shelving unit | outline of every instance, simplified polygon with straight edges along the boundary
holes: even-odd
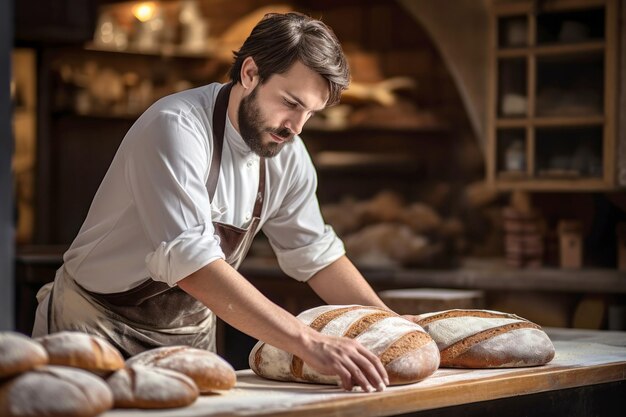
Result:
[[[150,56],[161,58],[179,58],[202,59],[209,59],[214,58],[214,54],[209,49],[205,52],[190,52],[174,47],[164,47],[158,50],[151,51],[149,50],[142,50],[130,48],[120,50],[104,48],[89,41],[84,47],[84,50],[89,51],[102,53]]]
[[[494,4],[492,19],[493,24],[491,69],[492,73],[489,97],[489,120],[487,166],[488,182],[501,190],[576,191],[596,191],[616,188],[617,109],[618,21],[619,0],[556,0],[538,5],[531,1],[499,1]],[[574,66],[576,71],[567,71]]]

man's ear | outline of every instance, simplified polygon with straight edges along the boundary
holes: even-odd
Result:
[[[250,91],[255,88],[258,83],[259,79],[258,68],[253,58],[249,56],[250,57],[245,58],[242,64],[240,73],[241,83],[244,88]]]

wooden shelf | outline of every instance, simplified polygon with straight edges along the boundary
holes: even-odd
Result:
[[[572,270],[553,268],[517,269],[505,266],[501,262],[469,261],[464,267],[449,271],[410,270],[400,271],[395,274],[395,283],[417,283],[421,286],[429,286],[463,288],[472,288],[490,290],[523,290],[598,293],[626,293],[626,273],[611,269],[587,268]]]
[[[493,187],[499,191],[523,190],[530,191],[556,191],[579,192],[589,192],[608,191],[613,190],[613,186],[600,178],[595,179],[583,178],[560,178],[556,179],[552,177],[547,178],[536,177],[528,177],[524,180],[515,180],[498,178]]]
[[[133,55],[161,58],[176,58],[199,59],[209,59],[214,58],[214,54],[209,49],[205,52],[192,52],[186,51],[173,47],[164,47],[160,50],[149,51],[130,48],[124,50],[108,49],[94,44],[90,42],[84,46],[85,51]]]
[[[135,120],[142,114],[140,113],[135,114],[125,113],[94,112],[82,114],[70,111],[55,111],[51,114],[58,118],[90,119],[115,120]]]
[[[314,164],[319,172],[357,172],[361,173],[366,168],[366,175],[378,172],[390,172],[413,173],[420,169],[420,162],[411,155],[406,153],[404,154],[393,153],[387,154],[373,154],[364,152],[326,151],[320,151],[313,158]]]
[[[626,294],[626,272],[611,269],[595,268],[587,268],[572,270],[545,267],[533,269],[517,269],[507,266],[503,259],[465,259],[459,268],[449,269],[406,269],[386,267],[376,268],[363,267],[359,269],[370,283],[376,287],[383,286],[387,288],[415,288],[422,287],[445,288],[461,288],[491,290],[517,290],[577,293],[603,293]],[[255,282],[266,280],[282,280],[286,278],[274,258],[247,258],[242,264],[240,271],[244,276],[251,276]]]
[[[578,55],[582,55],[590,53],[603,53],[605,49],[605,41],[588,41],[590,42],[563,44],[551,44],[528,47],[504,48],[497,51],[497,58],[523,58],[531,55],[542,56]]]
[[[496,128],[523,128],[532,126],[539,127],[556,127],[579,126],[602,126],[605,122],[605,117],[602,115],[584,115],[580,116],[569,116],[547,117],[521,118],[500,118],[496,120]]]
[[[552,1],[542,5],[543,10],[547,12],[559,12],[601,7],[606,5],[607,0],[564,0],[557,2]],[[497,13],[503,16],[508,16],[528,13],[535,10],[537,4],[535,0],[522,0],[508,1],[498,0],[493,2],[493,6]]]
[[[344,127],[335,127],[325,126],[321,124],[316,124],[311,126],[305,125],[303,130],[303,134],[309,133],[324,134],[362,133],[386,133],[409,134],[425,134],[423,133],[440,134],[449,133],[450,131],[449,127],[445,126],[437,126],[427,125],[420,127],[403,127],[390,124],[388,125],[352,125]]]
[[[528,174],[526,172],[522,171],[499,171],[498,174],[498,178],[505,181],[508,180],[515,181],[528,180],[529,178]]]

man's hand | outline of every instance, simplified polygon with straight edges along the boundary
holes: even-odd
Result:
[[[372,353],[355,340],[343,337],[328,336],[313,331],[303,337],[303,351],[296,353],[306,364],[323,374],[332,375],[338,375],[341,380],[342,389],[351,390],[355,386],[359,386],[366,392],[383,391],[389,383],[387,372],[377,356]]]
[[[222,260],[216,260],[178,282],[179,287],[203,303],[222,319],[234,327],[255,338],[296,355],[313,368],[322,373],[340,376],[342,387],[348,390],[357,385],[365,391],[382,390],[388,381],[387,374],[379,359],[355,340],[324,335],[311,328],[269,300],[228,264]]]

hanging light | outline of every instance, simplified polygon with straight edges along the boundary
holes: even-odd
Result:
[[[148,21],[154,17],[156,9],[156,6],[154,2],[143,2],[135,4],[132,8],[132,13],[139,21],[144,22]]]

